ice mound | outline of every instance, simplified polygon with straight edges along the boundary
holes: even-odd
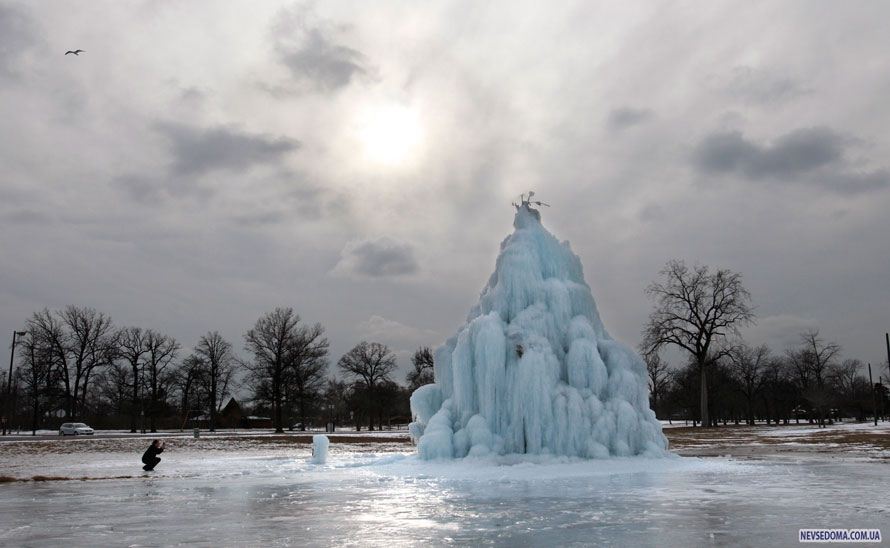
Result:
[[[666,454],[667,442],[654,413],[649,408],[645,364],[633,350],[611,338],[601,322],[591,290],[584,280],[580,259],[541,225],[539,212],[525,200],[517,208],[513,233],[502,242],[495,270],[463,326],[435,352],[434,383],[418,388],[410,398],[414,422],[409,427],[420,457],[427,459],[521,453],[562,455],[595,458],[636,455],[659,456]]]

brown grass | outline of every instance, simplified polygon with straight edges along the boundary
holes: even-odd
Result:
[[[882,432],[845,431],[841,430],[825,430],[785,436],[778,435],[772,427],[727,426],[707,429],[684,427],[665,429],[671,448],[684,455],[707,456],[728,454],[737,455],[761,456],[771,454],[805,453],[868,454],[872,457],[883,458],[890,458],[885,455],[875,455],[875,452],[890,451],[890,436]]]
[[[149,444],[149,440],[138,438],[99,438],[74,440],[66,439],[54,439],[31,441],[21,441],[17,440],[2,442],[6,457],[20,459],[26,458],[31,455],[48,455],[94,453],[130,453],[140,456]],[[172,452],[182,449],[197,450],[252,450],[260,448],[288,448],[305,447],[312,443],[313,432],[288,434],[247,436],[243,435],[233,436],[220,435],[203,437],[196,439],[189,437],[171,437],[165,439],[163,435],[157,436],[166,441],[167,449]],[[394,436],[375,435],[369,434],[357,435],[328,434],[331,445],[370,446],[398,450],[402,447],[411,447],[409,434]]]
[[[139,476],[126,475],[94,477],[85,476],[77,477],[53,476],[39,475],[35,475],[31,477],[18,478],[9,476],[0,476],[0,483],[27,482],[40,482],[63,481],[94,481],[101,480],[124,479],[131,479],[136,478]]]

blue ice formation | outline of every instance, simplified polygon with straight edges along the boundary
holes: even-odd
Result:
[[[659,456],[667,454],[667,441],[648,401],[647,375],[643,361],[632,349],[612,339],[603,326],[591,291],[584,279],[580,259],[571,250],[568,242],[560,242],[541,225],[540,213],[525,200],[518,207],[514,221],[515,231],[503,241],[494,272],[462,327],[435,352],[434,383],[418,388],[410,398],[414,422],[409,426],[420,457],[427,459],[524,453],[599,458],[636,455]]]

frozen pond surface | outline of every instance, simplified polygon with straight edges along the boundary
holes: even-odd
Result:
[[[130,546],[192,544],[211,546],[250,545],[403,545],[407,544],[537,546],[606,544],[619,546],[786,545],[796,544],[799,527],[878,527],[890,535],[887,466],[874,460],[836,458],[747,461],[690,458],[589,461],[557,460],[537,463],[502,460],[426,463],[399,452],[367,453],[332,448],[327,465],[312,465],[306,448],[221,451],[168,451],[156,474],[141,474],[129,454],[85,455],[81,453],[34,458],[20,464],[20,472],[46,473],[50,464],[58,476],[92,476],[135,475],[125,479],[12,483],[0,485],[0,545]]]

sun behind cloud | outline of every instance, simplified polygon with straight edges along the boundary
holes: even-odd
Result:
[[[389,167],[398,167],[406,164],[417,158],[423,139],[423,129],[419,114],[416,110],[410,107],[393,103],[371,107],[361,112],[358,121],[358,137],[363,149],[364,158],[369,162]]]

